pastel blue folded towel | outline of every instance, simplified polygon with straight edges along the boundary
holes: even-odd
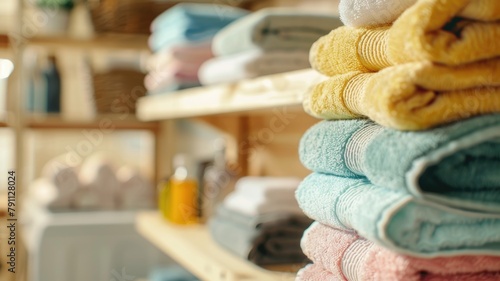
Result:
[[[368,120],[323,121],[310,128],[301,139],[299,153],[301,161],[308,169],[317,172],[352,178],[366,178],[375,185],[408,192],[419,198],[456,208],[495,213],[500,213],[500,115],[489,115],[469,119],[431,130],[414,132],[396,130],[383,127]]]
[[[152,22],[151,26],[152,34],[149,41],[150,46],[153,51],[157,51],[168,48],[174,45],[198,43],[209,41],[219,30],[235,20],[249,14],[249,12],[239,8],[221,5],[208,4],[181,3],[169,9],[160,15]]]
[[[315,173],[304,179],[296,192],[296,197],[302,210],[311,218],[321,223],[340,229],[356,232],[367,239],[394,251],[414,256],[429,257],[457,255],[500,255],[500,214],[483,214],[464,211],[416,199],[408,193],[375,186],[366,179],[362,178],[351,178]]]
[[[196,281],[200,280],[192,274],[186,270],[179,266],[170,266],[168,267],[155,269],[149,274],[148,279],[150,281]]]
[[[259,48],[266,50],[309,50],[313,43],[322,36],[329,33],[333,29],[342,25],[338,16],[327,14],[320,14],[296,9],[276,8],[262,9],[232,23],[223,29],[214,37],[212,49],[215,55],[220,56],[230,55]]]

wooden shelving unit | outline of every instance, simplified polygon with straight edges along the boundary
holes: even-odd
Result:
[[[261,175],[282,176],[289,175],[304,176],[310,172],[301,167],[297,153],[298,142],[304,131],[318,120],[307,115],[302,108],[303,95],[312,87],[327,78],[311,69],[306,69],[236,82],[231,84],[194,88],[162,95],[148,96],[139,99],[136,114],[139,120],[163,122],[179,118],[192,118],[201,120],[223,131],[237,145],[235,149],[236,161],[242,169],[240,176],[249,175]],[[141,213],[137,218],[136,224],[139,231],[143,236],[202,280],[219,281],[261,280],[268,281],[294,280],[296,273],[303,265],[287,266],[281,269],[289,273],[266,270],[231,254],[216,244],[204,225],[187,226],[176,226],[165,221],[156,213]],[[241,144],[255,142],[255,153],[245,153]],[[272,136],[267,140],[263,132]],[[293,116],[289,121],[282,116]],[[283,126],[277,125],[281,121]]]
[[[136,220],[137,229],[143,236],[202,280],[213,281],[289,281],[295,280],[295,273],[300,266],[293,266],[281,269],[290,272],[280,272],[261,268],[233,255],[220,247],[213,241],[206,227],[202,225],[182,226],[176,226],[164,221],[157,212],[147,212],[139,214]]]
[[[232,113],[260,113],[268,111],[273,108],[284,106],[302,110],[302,102],[304,93],[312,86],[326,78],[312,69],[302,70],[241,81],[236,83],[189,89],[162,95],[147,96],[139,99],[137,107],[137,115],[140,120],[147,121],[172,119]]]

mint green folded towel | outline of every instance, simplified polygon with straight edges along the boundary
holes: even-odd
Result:
[[[375,186],[366,179],[362,178],[351,178],[314,173],[303,180],[296,193],[297,201],[306,215],[319,222],[336,228],[351,231],[355,231],[361,236],[389,249],[408,255],[427,257],[458,255],[500,255],[500,215],[492,214],[482,214],[464,211],[416,199],[408,193]]]
[[[260,10],[240,19],[235,21],[224,28],[215,35],[212,45],[213,51],[216,56],[225,56],[255,49],[274,50],[304,50],[308,51],[314,42],[321,37],[342,24],[338,16],[327,14],[321,14],[289,8],[269,8]]]
[[[400,131],[383,127],[368,120],[355,120],[323,121],[310,128],[301,139],[299,155],[302,162],[308,169],[317,172],[352,178],[366,178],[375,185],[410,193],[419,198],[456,208],[487,212],[500,213],[500,115],[489,115],[469,119],[431,130],[414,132]]]

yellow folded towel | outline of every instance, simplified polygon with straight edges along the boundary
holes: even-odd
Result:
[[[344,26],[334,30],[329,34],[321,38],[312,46],[310,54],[310,61],[313,68],[326,75],[331,76],[346,73],[350,71],[360,71],[364,72],[375,71],[397,64],[427,60],[448,65],[458,65],[496,57],[500,55],[500,0],[419,0],[416,4],[405,11],[392,25],[374,28],[356,28]]]
[[[313,116],[324,119],[345,119],[367,117],[382,125],[403,130],[421,130],[476,115],[500,112],[500,59],[495,59],[454,67],[439,65],[428,62],[418,62],[392,66],[375,73],[352,72],[332,77],[312,88],[304,100],[304,109]]]

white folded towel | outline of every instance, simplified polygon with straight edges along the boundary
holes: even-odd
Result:
[[[145,178],[137,171],[128,167],[123,167],[118,170],[117,174],[117,178],[120,183],[121,188],[119,194],[119,201],[120,209],[142,209],[153,208],[155,204],[154,201],[154,187],[152,183]]]
[[[297,201],[293,198],[288,200],[284,198],[283,200],[277,201],[273,201],[263,200],[257,201],[255,200],[236,193],[231,193],[225,198],[223,202],[223,206],[230,210],[249,216],[258,216],[271,214],[276,213],[287,213],[292,214],[303,215],[303,211],[299,207]]]
[[[290,177],[243,177],[235,184],[235,190],[224,199],[223,205],[228,209],[251,216],[255,216],[272,213],[282,213],[303,214],[295,198],[295,191],[302,180],[298,178]]]
[[[355,27],[365,27],[389,24],[393,22],[407,9],[414,4],[418,0],[340,0],[339,9],[340,18],[345,25]]]
[[[273,201],[277,201],[283,198],[289,199],[291,198],[295,198],[295,191],[298,187],[301,181],[301,178],[291,177],[261,177],[250,176],[246,177],[243,177],[236,183],[234,192],[246,197],[250,200],[263,201],[261,200]]]
[[[198,75],[201,84],[206,85],[235,82],[244,79],[249,79],[262,76],[291,71],[310,68],[309,57],[308,51],[287,51],[283,50],[277,51],[264,51],[259,49],[255,49],[228,56],[215,57],[205,62],[200,68]]]

